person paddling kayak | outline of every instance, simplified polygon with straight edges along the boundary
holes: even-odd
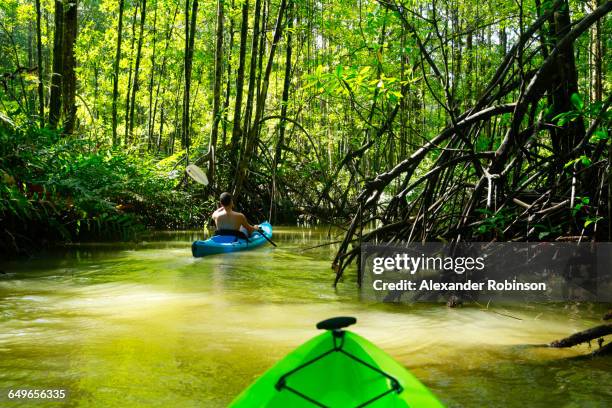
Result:
[[[266,221],[260,224],[252,226],[248,222],[245,216],[241,213],[233,211],[233,199],[230,193],[224,192],[220,197],[221,208],[217,209],[212,216],[216,226],[216,230],[213,236],[205,240],[197,240],[192,243],[192,253],[194,257],[202,257],[210,255],[254,249],[262,245],[267,242],[274,246],[277,246],[272,240],[272,225]]]
[[[223,192],[220,196],[220,203],[221,207],[212,214],[212,218],[215,222],[216,230],[214,235],[232,235],[244,238],[246,238],[259,229],[259,225],[250,225],[245,215],[239,212],[233,211],[233,198],[231,194],[227,192]],[[248,232],[248,235],[244,233],[243,228]]]

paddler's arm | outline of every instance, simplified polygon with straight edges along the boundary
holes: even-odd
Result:
[[[259,225],[255,225],[253,226],[249,224],[246,218],[242,213],[241,216],[241,225],[245,228],[247,229],[249,235],[258,230],[259,229]]]

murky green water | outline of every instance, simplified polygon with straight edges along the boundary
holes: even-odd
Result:
[[[1,264],[0,282],[0,391],[12,388],[69,389],[68,406],[155,406],[208,407],[226,406],[242,389],[289,351],[316,334],[315,322],[336,315],[355,315],[359,321],[354,330],[387,351],[423,381],[449,406],[484,407],[599,407],[612,406],[612,358],[577,360],[570,358],[588,352],[587,347],[562,351],[525,345],[544,343],[598,323],[605,308],[590,305],[526,307],[494,310],[516,317],[509,317],[475,307],[452,309],[436,305],[382,305],[360,302],[352,271],[336,291],[332,288],[333,274],[329,267],[333,248],[323,247],[303,252],[299,249],[335,239],[326,237],[327,230],[275,229],[276,249],[269,246],[253,251],[194,260],[190,253],[190,242],[198,235],[189,233],[161,233],[142,244],[79,246],[36,259]],[[1,398],[0,406],[20,405]]]

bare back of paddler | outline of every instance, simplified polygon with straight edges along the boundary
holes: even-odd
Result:
[[[227,192],[223,192],[220,197],[220,205],[222,206],[211,215],[215,223],[217,231],[239,231],[243,228],[247,231],[249,236],[254,231],[255,231],[260,227],[257,225],[253,226],[249,224],[243,213],[233,211],[233,198],[231,194]]]

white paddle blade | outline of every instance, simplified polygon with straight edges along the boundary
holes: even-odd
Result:
[[[197,182],[206,186],[209,182],[207,177],[203,170],[197,166],[193,164],[191,164],[186,167],[186,171],[189,176]]]

